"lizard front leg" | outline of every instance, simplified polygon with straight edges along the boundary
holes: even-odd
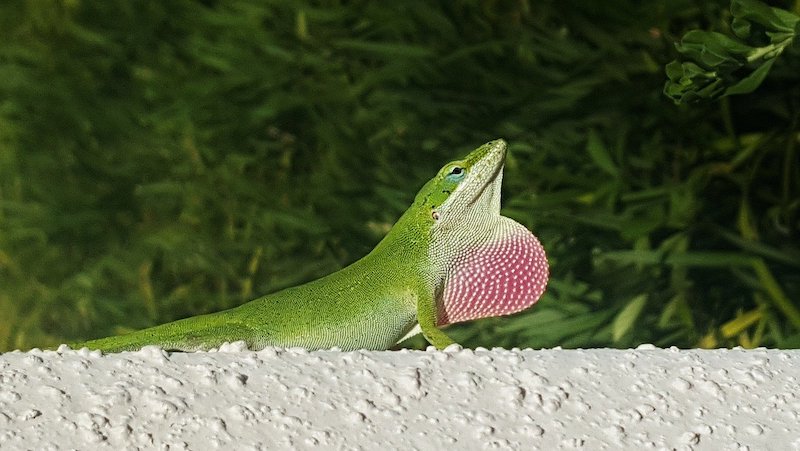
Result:
[[[437,313],[436,302],[432,295],[426,293],[419,296],[417,302],[417,319],[425,339],[432,345],[441,350],[456,342],[436,326],[437,318]]]

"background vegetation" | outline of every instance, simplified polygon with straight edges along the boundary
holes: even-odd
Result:
[[[49,1],[0,4],[0,280],[0,350],[48,345],[121,332],[236,305],[262,294],[328,274],[368,252],[411,201],[417,189],[445,162],[499,136],[511,142],[504,191],[504,212],[534,230],[547,248],[552,267],[551,287],[538,306],[523,314],[453,327],[450,332],[469,346],[627,347],[647,342],[663,346],[800,346],[800,164],[799,160],[800,66],[797,45],[784,45],[766,70],[746,84],[752,93],[716,99],[767,61],[737,57],[772,43],[762,41],[736,54],[735,42],[775,35],[756,25],[753,36],[733,35],[728,0],[499,1],[481,0],[384,2],[292,1]],[[674,44],[692,29],[717,31],[735,41],[687,40],[679,53]],[[800,2],[784,1],[771,4],[800,14]],[[665,91],[665,65],[676,59]],[[671,99],[704,103],[675,105]]]

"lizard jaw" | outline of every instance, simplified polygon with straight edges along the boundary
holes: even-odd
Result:
[[[507,146],[506,142],[502,138],[485,144],[465,158],[466,165],[470,168],[470,180],[458,187],[448,200],[446,204],[461,204],[460,209],[469,210],[476,208],[476,203],[481,203],[493,214],[499,214],[500,206],[500,191]],[[487,189],[490,196],[486,200]]]

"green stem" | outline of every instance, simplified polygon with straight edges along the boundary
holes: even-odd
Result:
[[[735,131],[733,123],[731,111],[730,106],[730,99],[727,97],[722,97],[720,102],[722,117],[725,129],[730,138],[734,143],[736,150],[739,151],[741,150],[741,143],[738,136]]]
[[[794,164],[796,149],[796,143],[798,139],[797,132],[799,112],[794,113],[788,136],[783,167],[782,194],[782,210],[784,218],[784,223],[787,225],[791,224],[791,210],[789,205],[791,197],[792,171],[794,168]]]
[[[769,59],[774,58],[781,54],[785,48],[793,42],[794,36],[791,37],[780,42],[761,47],[756,48],[753,52],[748,55],[746,59],[749,64],[760,59],[767,55],[771,55]]]
[[[791,324],[796,328],[800,328],[800,311],[785,294],[767,266],[761,258],[758,258],[753,261],[753,269],[757,276],[763,289],[777,309],[784,313]]]

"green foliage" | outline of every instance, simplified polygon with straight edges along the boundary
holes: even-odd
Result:
[[[736,39],[717,32],[694,30],[687,32],[676,46],[682,58],[667,64],[666,71],[669,79],[663,92],[677,103],[690,103],[730,95],[750,93],[760,85],[769,72],[776,58],[793,43],[800,40],[800,16],[764,4],[756,0],[732,0],[731,7],[732,18],[731,29]]]
[[[553,270],[549,290],[536,308],[513,317],[491,319],[452,327],[452,335],[470,346],[631,346],[648,341],[663,346],[797,346],[800,341],[800,218],[800,167],[797,151],[800,104],[800,64],[788,43],[790,14],[752,2],[734,1],[733,39],[687,30],[726,28],[728,3],[687,0],[494,2],[487,1],[333,2],[236,1],[231,2],[52,2],[0,7],[0,227],[0,351],[106,335],[236,305],[261,294],[321,276],[359,258],[375,244],[442,163],[498,136],[511,143],[504,190],[504,212],[534,230],[546,246]],[[661,94],[664,65],[676,56],[701,68],[686,78],[678,74],[669,97],[689,100],[760,87],[756,92],[691,107],[675,106]],[[706,77],[712,66],[725,69],[718,84]],[[752,49],[773,49],[750,62]],[[673,42],[685,35],[676,55]]]

